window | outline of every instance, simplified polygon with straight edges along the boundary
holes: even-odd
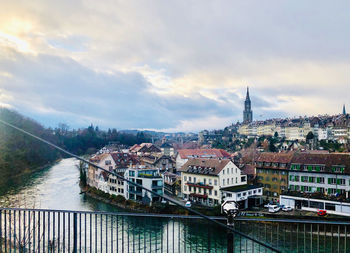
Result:
[[[241,182],[245,182],[246,181],[246,177],[244,176],[242,177],[241,178]],[[237,181],[237,178],[236,179]]]
[[[272,179],[273,182],[277,182],[278,179],[274,177]]]
[[[294,179],[295,182],[299,182],[300,178],[299,176],[295,176]]]
[[[233,174],[233,168],[231,168],[231,174]]]
[[[106,160],[105,163],[105,165],[111,165],[111,160]]]
[[[191,182],[191,177],[189,177],[189,182]]]
[[[337,185],[345,185],[345,179],[337,179]]]
[[[317,177],[316,182],[322,184],[324,184],[324,177]]]
[[[129,176],[130,176],[134,177],[135,175],[135,171],[129,171]]]
[[[223,170],[223,175],[225,175],[225,170]]]
[[[212,179],[209,179],[209,185],[212,185]]]
[[[337,182],[336,178],[328,178],[328,184],[336,184]]]
[[[325,209],[328,210],[336,211],[335,210],[335,204],[327,203],[326,201],[325,205]]]
[[[313,183],[315,182],[315,177],[309,177],[308,180],[308,182]]]
[[[184,176],[184,181],[187,181],[187,176]]]
[[[214,184],[216,187],[217,183],[217,179],[214,180]]]
[[[222,183],[224,186],[225,184],[225,180],[223,178]]]
[[[234,182],[233,178],[231,178],[231,184],[235,183]]]
[[[238,193],[237,196],[240,197],[241,197],[241,193]]]
[[[196,183],[196,177],[192,178],[194,179],[194,183]]]
[[[229,185],[229,177],[227,180],[227,185]]]
[[[206,183],[206,179],[203,180],[204,186]]]
[[[214,193],[215,196],[217,196],[217,190],[215,190]]]
[[[209,189],[209,195],[212,195],[212,191],[213,190]]]
[[[187,186],[185,184],[184,188],[184,191],[187,191]]]

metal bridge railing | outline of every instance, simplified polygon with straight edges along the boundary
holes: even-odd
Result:
[[[227,233],[222,227],[202,219],[185,216],[171,217],[164,215],[151,215],[78,211],[70,211],[35,209],[1,208],[0,213],[0,252],[7,252],[227,252]],[[234,252],[270,252],[272,251],[257,243],[242,236],[236,235],[234,243]]]

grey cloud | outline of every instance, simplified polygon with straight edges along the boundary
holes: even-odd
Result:
[[[151,85],[138,73],[125,73],[117,72],[113,74],[98,73],[91,70],[70,59],[45,55],[34,56],[18,54],[15,61],[5,58],[0,59],[0,65],[3,70],[12,74],[13,78],[0,80],[0,88],[4,93],[16,97],[11,103],[19,110],[32,115],[36,118],[43,119],[44,123],[56,124],[65,119],[69,125],[81,127],[83,122],[89,124],[89,120],[104,127],[131,128],[172,128],[177,126],[181,120],[195,120],[209,115],[226,116],[235,114],[231,106],[219,105],[214,101],[198,94],[189,98],[178,96],[161,96],[150,92]],[[42,112],[37,108],[45,108],[50,113]]]

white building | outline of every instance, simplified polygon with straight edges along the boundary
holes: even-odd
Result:
[[[165,194],[164,193],[164,188],[163,179],[160,173],[159,174],[159,169],[150,168],[140,165],[128,168],[124,174],[125,178],[142,186],[149,190],[154,191],[161,195]],[[142,202],[146,204],[156,201],[160,201],[161,200],[158,196],[154,195],[140,187],[137,187],[129,183],[125,183],[124,186],[125,198],[133,200]]]
[[[247,184],[247,176],[242,174],[241,170],[230,160],[218,159],[201,159],[195,158],[187,161],[180,170],[181,174],[181,190],[185,199],[189,199],[195,202],[205,205],[212,206],[220,204],[222,201],[222,197],[221,188]]]
[[[116,195],[120,195],[124,196],[124,181],[115,176],[90,165],[88,169],[87,182],[88,185],[96,188],[106,193]],[[129,154],[120,152],[115,152],[111,153],[106,153],[95,156],[90,159],[90,161],[103,168],[109,171],[117,174],[123,176],[125,172],[129,166],[139,164],[139,162],[134,155]]]
[[[223,197],[223,201],[236,201],[240,206],[240,208],[248,208],[249,204],[251,206],[260,206],[262,203],[263,187],[259,186],[249,185],[244,185],[240,186],[236,186],[232,187],[224,188],[221,189]]]

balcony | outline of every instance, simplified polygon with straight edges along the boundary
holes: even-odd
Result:
[[[209,196],[205,194],[191,193],[190,192],[189,196],[194,197],[207,199],[208,197]]]
[[[195,183],[187,182],[186,185],[188,186],[201,188],[208,189],[213,189],[213,186],[204,184],[202,183]]]

